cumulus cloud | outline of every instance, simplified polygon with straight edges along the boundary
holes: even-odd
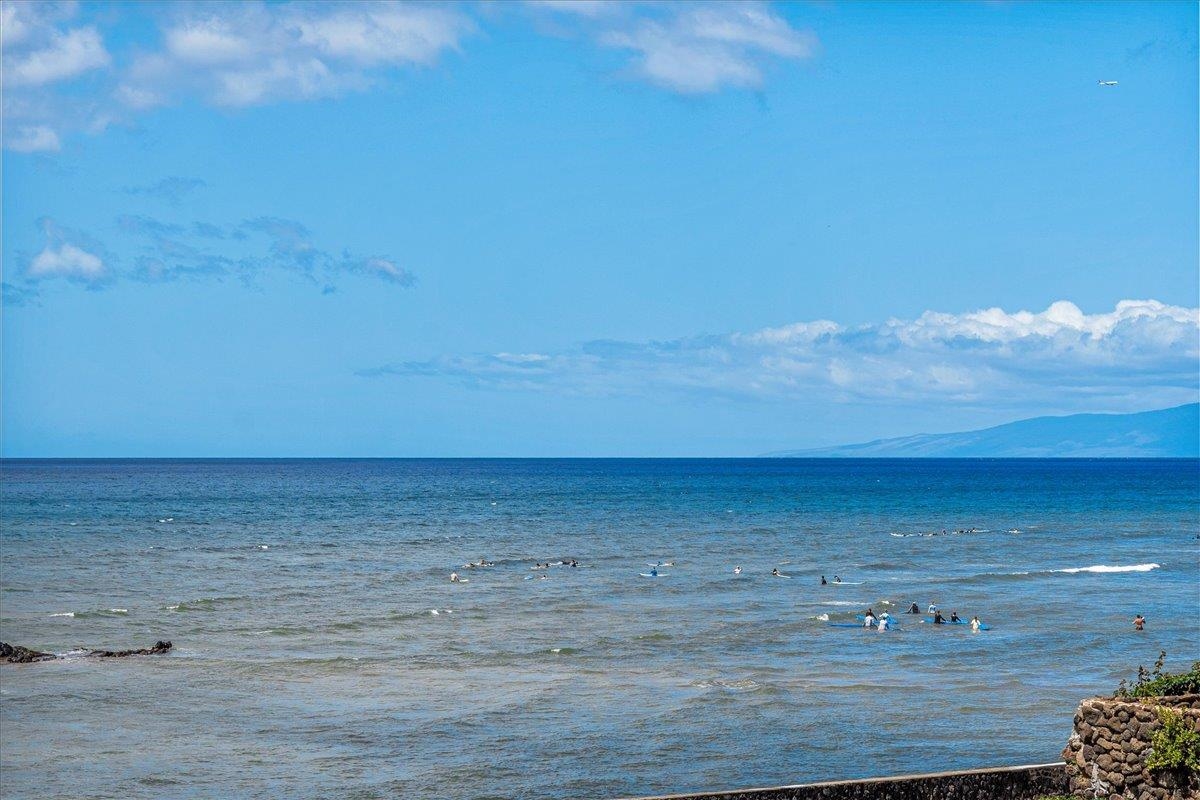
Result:
[[[97,254],[98,248],[79,234],[62,228],[48,217],[40,221],[46,237],[46,246],[30,259],[25,274],[27,281],[34,282],[54,278],[62,278],[92,285],[101,284],[111,277],[102,256]]]
[[[959,314],[928,312],[915,319],[848,327],[824,319],[749,332],[652,342],[592,341],[565,352],[473,354],[391,364],[360,371],[363,376],[424,376],[453,380],[482,388],[600,394],[691,392],[740,398],[850,402],[917,403],[929,400],[995,406],[1053,402],[1064,408],[1087,407],[1092,401],[1187,402],[1196,398],[1200,381],[1200,309],[1171,306],[1152,300],[1123,300],[1110,313],[1086,314],[1071,302],[1059,301],[1040,313],[995,308]]]
[[[196,101],[225,108],[325,99],[380,87],[417,69],[431,68],[461,49],[482,24],[514,7],[441,3],[297,2],[179,3],[148,14],[137,4],[100,13],[96,8],[69,2],[9,2],[0,7],[3,41],[5,145],[16,152],[56,151],[68,133],[100,134],[111,126],[130,123],[148,109]],[[676,93],[701,94],[728,88],[759,88],[769,63],[810,58],[817,46],[814,34],[797,28],[768,4],[756,2],[609,2],[605,0],[543,0],[520,6],[541,32],[579,38],[601,48],[628,54],[624,74]],[[104,36],[130,16],[143,13],[157,30],[157,38]]]

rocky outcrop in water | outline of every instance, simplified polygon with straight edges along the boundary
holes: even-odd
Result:
[[[51,660],[57,658],[54,654],[41,652],[33,650],[20,646],[15,646],[0,642],[0,659],[9,663],[30,663],[47,660]]]
[[[30,663],[60,658],[55,654],[37,651],[21,646],[0,642],[0,661],[11,663]],[[148,648],[121,650],[89,650],[84,653],[84,657],[97,657],[101,658],[118,657],[125,657],[135,655],[156,655],[168,652],[172,647],[172,642],[160,640]]]

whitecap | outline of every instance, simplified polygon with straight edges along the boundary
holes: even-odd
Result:
[[[1083,572],[1092,573],[1114,573],[1147,572],[1161,567],[1156,563],[1145,563],[1136,565],[1122,566],[1117,566],[1097,565],[1085,567],[1060,569],[1051,571],[1062,573],[1079,573]]]
[[[73,618],[76,614],[73,612],[61,612],[57,613],[53,613],[48,616],[55,617],[69,617]]]
[[[128,609],[120,608],[110,608],[105,610],[110,613],[123,614],[128,614]]]
[[[869,604],[864,601],[824,601],[820,604],[824,605],[854,607],[861,607]]]
[[[827,612],[822,614],[818,615],[814,618],[820,621],[828,622],[830,618]]]

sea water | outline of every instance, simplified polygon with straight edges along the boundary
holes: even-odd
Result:
[[[6,797],[276,797],[599,798],[1057,760],[1079,699],[1112,690],[1164,649],[1177,670],[1200,657],[1200,468],[1195,460],[756,460],[9,461],[2,464],[0,639],[48,651],[140,647],[168,638],[176,648],[166,656],[0,665],[0,789]],[[991,629],[930,625],[904,612],[912,602],[982,619]],[[893,613],[901,627],[886,634],[841,627],[867,608]],[[1148,618],[1145,632],[1132,630],[1138,612]]]

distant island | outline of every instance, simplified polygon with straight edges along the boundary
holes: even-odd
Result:
[[[764,457],[1106,457],[1175,457],[1200,458],[1200,402],[1171,408],[1130,414],[1078,414],[1058,417],[1048,416],[1017,421],[976,431],[939,434],[921,434],[832,447],[766,453]]]

